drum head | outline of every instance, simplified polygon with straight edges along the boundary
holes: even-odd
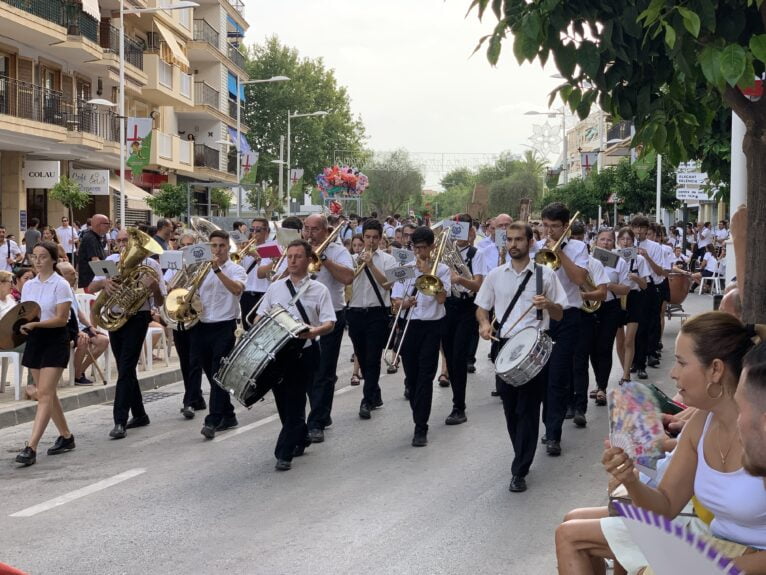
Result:
[[[538,335],[538,331],[533,327],[527,327],[516,334],[504,344],[498,353],[495,363],[496,372],[500,373],[504,373],[516,367],[519,363],[525,359],[537,341]]]

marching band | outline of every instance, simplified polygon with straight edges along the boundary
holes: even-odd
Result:
[[[363,384],[358,417],[368,421],[383,404],[380,380],[382,360],[394,374],[401,363],[414,426],[412,446],[427,446],[434,382],[443,353],[443,372],[452,389],[452,409],[444,421],[449,427],[467,423],[466,391],[479,337],[492,341],[490,356],[495,365],[495,389],[501,400],[514,455],[510,491],[522,492],[537,448],[542,407],[543,442],[549,455],[559,456],[565,419],[583,428],[589,399],[605,406],[615,347],[619,358],[621,382],[659,363],[660,309],[668,297],[668,274],[680,261],[643,216],[634,217],[629,228],[598,230],[590,249],[583,226],[563,203],[546,205],[539,230],[502,213],[479,227],[469,214],[460,214],[430,227],[392,221],[396,257],[383,245],[387,230],[377,218],[363,219],[360,229],[343,221],[331,224],[324,214],[286,218],[275,229],[265,217],[252,219],[249,237],[239,238],[198,217],[178,238],[184,255],[200,247],[202,255],[163,271],[157,257],[164,251],[154,238],[134,227],[116,233],[120,253],[87,262],[93,270],[105,270],[90,281],[87,292],[97,294],[92,324],[107,331],[118,369],[112,438],[123,439],[131,428],[149,425],[136,373],[153,310],[159,308],[163,324],[172,330],[185,386],[180,415],[193,420],[197,411],[208,410],[200,433],[207,439],[238,425],[232,398],[249,407],[272,390],[282,426],[275,446],[276,470],[286,471],[311,443],[321,443],[330,424],[340,348],[347,327]],[[23,466],[35,463],[37,444],[48,418],[53,418],[61,435],[49,454],[73,450],[74,441],[47,381],[67,361],[54,344],[72,292],[63,281],[60,297],[32,296],[37,283],[29,282],[21,295],[40,304],[42,323],[29,323],[26,361],[38,381],[39,419],[28,448],[16,458]],[[50,282],[43,245],[35,255],[40,281]],[[209,403],[202,397],[202,371],[210,384]],[[354,255],[343,244],[360,243]],[[596,385],[590,386],[589,364],[593,367]],[[50,349],[39,355],[40,345],[50,340]],[[107,271],[105,260],[112,260],[116,273]],[[31,349],[44,359],[32,361]]]

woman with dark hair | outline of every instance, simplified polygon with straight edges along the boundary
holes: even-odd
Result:
[[[42,236],[41,241],[46,242],[52,242],[57,245],[58,261],[68,261],[66,252],[60,242],[56,233],[55,229],[49,226],[45,226],[42,231]]]
[[[669,518],[676,518],[693,496],[713,515],[709,535],[715,547],[716,539],[739,545],[726,556],[733,557],[736,568],[748,573],[762,573],[766,568],[766,494],[762,479],[749,475],[742,466],[743,447],[737,432],[738,410],[734,398],[745,354],[753,347],[753,331],[726,312],[706,312],[683,323],[675,345],[676,362],[670,373],[685,404],[698,409],[685,425],[657,488],[642,483],[629,456],[620,448],[608,447],[603,454],[602,463],[615,482],[624,486],[634,505]],[[599,517],[598,511],[591,509],[571,511],[556,531],[556,548],[559,572],[576,575],[604,572],[601,558],[613,557],[631,574],[647,563],[631,542],[621,519]]]
[[[28,336],[21,364],[31,371],[36,386],[38,404],[30,439],[26,446],[16,457],[16,462],[28,466],[35,463],[38,444],[51,418],[59,431],[59,436],[53,446],[47,451],[48,455],[60,454],[75,448],[74,437],[68,427],[61,404],[56,393],[57,383],[69,361],[70,341],[67,326],[74,297],[68,282],[54,271],[58,256],[57,245],[51,242],[43,242],[34,247],[31,257],[37,276],[25,283],[22,292],[22,301],[31,301],[40,305],[40,320],[27,323],[21,326],[21,332]]]

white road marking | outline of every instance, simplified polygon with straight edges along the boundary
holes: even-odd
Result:
[[[84,497],[118,484],[146,472],[146,468],[136,468],[122,473],[71,492],[39,504],[25,509],[10,515],[10,517],[30,517]]]

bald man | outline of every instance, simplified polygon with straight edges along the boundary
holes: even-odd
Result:
[[[485,276],[494,268],[506,263],[507,257],[504,246],[499,252],[494,235],[490,239],[491,241],[485,244],[482,254],[485,265],[485,269],[483,275]],[[496,216],[493,221],[495,233],[498,230],[506,230],[513,220],[508,214],[503,213]]]
[[[91,217],[91,227],[83,233],[78,252],[78,277],[79,275],[78,287],[83,288],[87,288],[96,276],[90,266],[91,261],[105,260],[106,256],[103,245],[104,239],[109,230],[110,222],[108,217],[102,214],[97,214]]]

